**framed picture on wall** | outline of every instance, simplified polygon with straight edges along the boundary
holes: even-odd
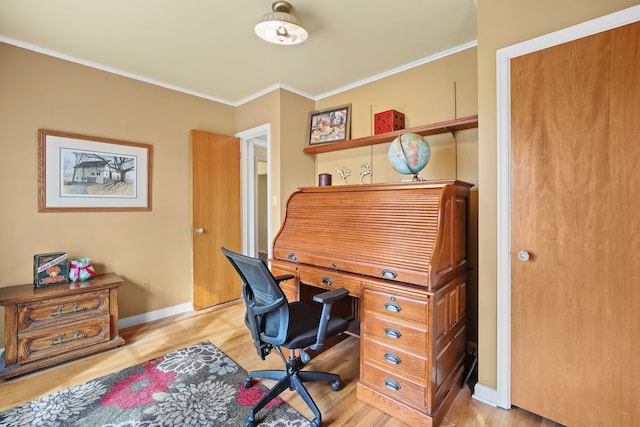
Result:
[[[338,107],[312,112],[309,115],[307,146],[343,141],[350,138],[351,104],[347,104]]]
[[[152,145],[41,129],[38,133],[39,201],[39,212],[80,211],[151,211]]]

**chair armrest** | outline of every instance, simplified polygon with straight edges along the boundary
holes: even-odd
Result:
[[[290,274],[287,274],[283,275],[275,276],[274,278],[277,283],[279,283],[282,281],[293,279],[295,276]]]
[[[318,302],[323,304],[327,303],[331,303],[348,295],[348,290],[344,288],[336,289],[318,294],[313,297],[313,301]]]
[[[348,295],[348,290],[344,288],[334,289],[314,296],[313,299],[315,302],[319,302],[323,304],[321,316],[316,339],[316,343],[309,347],[313,350],[319,350],[323,345],[326,334],[328,323],[330,319],[330,315],[333,302]]]

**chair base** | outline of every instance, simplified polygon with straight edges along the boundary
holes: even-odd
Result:
[[[254,427],[256,413],[286,389],[295,390],[303,399],[314,415],[314,419],[311,422],[311,427],[321,427],[322,423],[321,418],[321,413],[303,383],[305,382],[326,381],[330,381],[332,390],[337,391],[341,388],[340,375],[325,372],[311,371],[297,371],[289,372],[282,370],[262,370],[250,372],[244,383],[245,388],[252,386],[254,378],[269,379],[279,381],[268,392],[252,409],[249,416],[245,420],[244,427]]]

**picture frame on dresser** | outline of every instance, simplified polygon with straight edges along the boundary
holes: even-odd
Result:
[[[38,130],[38,200],[39,212],[89,211],[150,211],[152,198],[152,145],[148,144],[42,129]]]
[[[320,144],[324,144],[346,140],[350,138],[351,104],[346,104],[340,106],[311,112],[309,116],[307,136],[307,146],[311,146]]]

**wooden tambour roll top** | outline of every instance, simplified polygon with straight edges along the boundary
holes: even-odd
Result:
[[[273,258],[373,277],[417,285],[432,291],[466,269],[466,244],[468,199],[470,184],[454,180],[439,180],[392,184],[373,184],[315,187],[301,188],[290,196],[287,203],[285,220],[274,241]]]

